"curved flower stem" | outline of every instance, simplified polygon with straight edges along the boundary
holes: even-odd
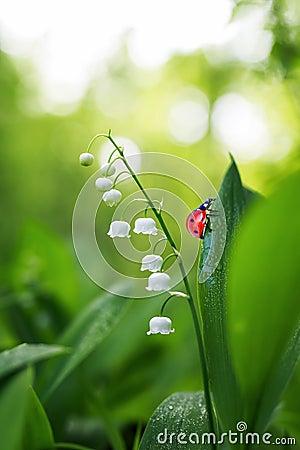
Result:
[[[165,236],[161,238],[154,244],[153,249],[153,253],[155,254],[156,249],[159,243],[163,242],[164,241],[168,240],[169,239]]]
[[[164,309],[166,305],[169,301],[169,300],[175,296],[171,295],[164,301],[164,303],[162,305],[160,312],[160,316],[163,316]]]
[[[200,322],[199,314],[197,311],[185,269],[181,258],[178,259],[179,268],[181,272],[186,291],[188,297],[188,301],[193,321],[197,339],[199,353],[201,364],[205,398],[210,432],[214,432],[215,426],[213,406],[210,392],[209,379],[204,344]],[[175,243],[161,215],[157,210],[154,204],[138,178],[124,156],[123,150],[119,147],[111,136],[111,129],[106,136],[118,151],[123,158],[123,162],[130,173],[133,179],[142,192],[159,223],[168,241],[173,249],[174,253],[179,254]]]
[[[114,188],[116,184],[118,179],[121,175],[126,174],[124,173],[131,175],[128,171],[129,170],[126,170],[122,171],[119,173],[118,174],[115,178],[113,182],[113,186]],[[122,159],[123,162],[123,158],[119,158],[117,159]]]
[[[111,161],[108,161],[108,166],[105,173],[105,177],[107,177],[108,176],[109,170],[114,163],[118,160],[122,160],[123,162],[123,157],[119,156],[117,157]],[[115,149],[110,156],[111,156],[115,153],[116,149]]]
[[[101,137],[107,137],[107,134],[98,134],[94,136],[91,140],[87,148],[87,151],[85,152],[89,153],[89,151],[95,140]]]
[[[180,257],[178,253],[172,252],[174,253],[169,254],[164,260],[162,264],[160,272],[161,271],[162,273],[163,269],[163,268],[165,264],[170,258],[175,257],[177,259],[179,257]]]
[[[110,155],[107,162],[110,164],[113,156],[118,150],[115,148]],[[106,137],[107,137],[107,135],[103,135]]]
[[[163,313],[164,309],[171,298],[176,297],[184,298],[188,298],[188,296],[187,295],[180,292],[175,292],[171,293],[171,291],[169,297],[165,300],[161,308],[160,312],[160,316],[163,316]]]

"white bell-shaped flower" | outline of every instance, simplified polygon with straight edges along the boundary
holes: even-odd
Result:
[[[141,234],[157,235],[158,230],[157,230],[155,221],[151,218],[137,218],[135,222],[135,226],[133,231],[137,234],[143,233]]]
[[[94,161],[94,157],[91,153],[85,152],[86,153],[81,153],[79,157],[80,164],[83,166],[88,166],[92,165]]]
[[[129,231],[130,233],[130,226],[127,222],[123,221],[114,221],[110,224],[110,228],[108,233],[107,234],[112,238],[119,237],[123,237],[130,238]]]
[[[174,333],[175,329],[170,327],[172,327],[172,322],[170,318],[162,316],[157,316],[150,319],[149,326],[150,330],[147,333],[147,335],[156,334],[160,333],[161,334],[167,334]]]
[[[148,270],[152,272],[156,272],[160,271],[163,262],[163,258],[161,256],[157,255],[149,254],[151,255],[146,255],[142,260],[142,266],[140,270],[143,271],[144,271]]]
[[[111,207],[117,205],[115,204],[119,203],[122,197],[122,195],[120,191],[115,189],[111,189],[111,190],[105,192],[102,197],[104,201],[107,205]]]
[[[152,291],[166,291],[170,289],[169,285],[171,280],[169,275],[165,273],[154,273],[149,276],[148,281],[148,285],[145,290]]]
[[[101,166],[99,171],[101,175],[105,177],[114,175],[116,171],[116,167],[113,165],[109,166],[111,165],[108,163],[106,163]]]
[[[112,188],[113,184],[113,183],[110,179],[106,178],[97,178],[95,182],[95,185],[98,190],[102,192],[108,191]]]

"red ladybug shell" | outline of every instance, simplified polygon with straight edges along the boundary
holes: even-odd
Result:
[[[207,214],[206,210],[203,210],[198,208],[198,209],[192,211],[187,218],[186,223],[187,230],[189,231],[192,236],[203,239],[204,235],[205,227],[207,220]]]

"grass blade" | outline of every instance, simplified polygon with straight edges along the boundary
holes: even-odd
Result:
[[[27,344],[25,343],[18,346],[0,353],[0,378],[2,378],[17,370],[21,369],[25,366],[33,363],[67,353],[68,349],[65,347],[61,346],[38,344]]]
[[[72,348],[72,352],[62,360],[57,362],[51,369],[46,367],[46,372],[51,373],[51,377],[48,381],[45,396],[49,397],[66,378],[83,360],[87,358],[108,334],[117,323],[123,314],[128,304],[127,298],[116,297],[109,293],[105,293],[90,304],[75,320],[66,331],[60,340],[64,344]]]
[[[226,292],[228,261],[235,233],[246,208],[257,195],[243,187],[236,164],[233,160],[222,183],[219,193],[219,199],[216,200],[215,204],[221,201],[225,212],[227,227],[226,245],[223,255],[217,268],[207,281],[199,284],[199,296],[201,312],[203,323],[203,330],[211,388],[213,395],[217,412],[222,426],[225,430],[234,429],[237,422],[241,419],[242,409],[241,397],[233,366],[229,349],[227,334],[226,301]],[[212,244],[212,233],[205,234],[199,267],[201,272]],[[212,229],[215,224],[212,220]]]

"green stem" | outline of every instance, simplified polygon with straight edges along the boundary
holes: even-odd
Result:
[[[199,353],[201,364],[205,398],[210,432],[214,432],[214,415],[211,396],[210,394],[209,379],[204,345],[199,316],[198,315],[186,272],[181,258],[179,258],[179,265],[188,298],[188,301],[191,312],[197,340]],[[168,229],[160,212],[157,211],[153,202],[147,193],[133,170],[124,157],[123,161],[135,182],[142,192],[158,221],[174,252],[174,253],[179,254],[175,242],[170,234]],[[123,152],[116,143],[109,132],[107,137],[119,152],[121,156],[124,156]]]
[[[161,308],[160,312],[160,316],[163,316],[164,309],[171,298],[172,299],[174,297],[186,298],[188,297],[187,295],[180,292],[170,292],[170,293],[169,297],[165,300]]]
[[[160,316],[163,316],[164,309],[169,300],[174,297],[174,295],[170,295],[164,302],[162,305],[160,312]]]
[[[106,407],[102,405],[101,398],[97,397],[96,399],[94,393],[93,395],[87,387],[85,391],[87,396],[87,400],[90,407],[92,411],[99,415],[103,424],[106,433],[111,445],[114,450],[126,450],[126,445],[122,435],[114,423]]]
[[[120,156],[116,157],[113,161],[108,161],[108,166],[105,173],[105,177],[107,177],[110,169],[113,164],[118,160],[122,160],[123,162],[123,158]],[[112,156],[116,149],[112,152],[111,156]]]
[[[137,429],[135,435],[133,446],[133,450],[138,450],[141,438],[142,430],[142,423],[143,422],[139,421],[137,427]]]
[[[113,186],[114,188],[116,184],[118,179],[121,175],[126,174],[124,173],[131,175],[127,170],[123,171],[122,171],[119,173],[118,174],[114,180],[113,182]],[[123,158],[119,158],[122,159],[123,161]]]
[[[112,158],[113,156],[118,150],[115,148],[110,155],[107,162],[110,163],[111,163]],[[104,136],[107,137],[107,135]]]
[[[169,254],[164,260],[161,267],[160,271],[162,272],[166,262],[171,258],[174,257],[177,259],[179,257],[178,253],[172,252],[174,253]]]
[[[168,240],[166,236],[165,236],[161,238],[154,244],[153,249],[153,254],[155,254],[156,248],[160,242],[162,242]]]
[[[101,137],[107,137],[107,135],[105,134],[98,134],[94,136],[90,142],[87,148],[87,151],[85,152],[89,153],[89,151],[95,140]]]

